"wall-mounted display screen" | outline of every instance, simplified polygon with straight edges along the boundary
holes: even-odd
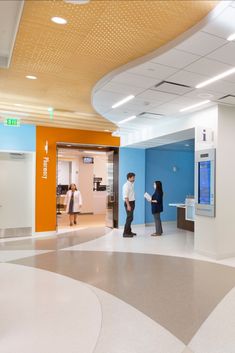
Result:
[[[83,163],[86,164],[93,164],[94,162],[94,158],[92,157],[83,157]]]
[[[195,172],[196,176],[195,181],[196,182],[195,186],[195,214],[201,216],[211,217],[215,217],[215,163],[216,153],[215,149],[209,149],[203,150],[196,151],[195,156]]]
[[[198,171],[199,172],[198,179],[198,184],[199,182],[198,189],[198,202],[199,204],[210,205],[211,184],[211,161],[201,161],[203,162],[199,162],[199,166]]]

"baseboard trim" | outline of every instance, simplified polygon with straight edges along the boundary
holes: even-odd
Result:
[[[39,232],[35,232],[34,231],[33,236],[45,236],[56,235],[57,233],[56,229],[55,231],[51,231]]]
[[[0,228],[0,238],[14,238],[23,237],[27,237],[32,235],[32,227],[19,227],[15,228]]]

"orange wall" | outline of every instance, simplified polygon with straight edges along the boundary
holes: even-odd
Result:
[[[37,127],[36,130],[36,223],[35,228],[36,232],[53,231],[56,229],[56,143],[61,142],[83,144],[103,145],[110,146],[119,146],[120,142],[119,137],[113,137],[110,133],[90,131],[45,127]],[[44,157],[49,157],[49,161],[47,165],[47,179],[43,178],[43,161]],[[46,141],[48,141],[48,153],[46,156],[45,147]]]

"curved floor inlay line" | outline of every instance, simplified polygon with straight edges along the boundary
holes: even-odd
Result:
[[[196,334],[190,342],[189,347],[196,353],[200,353],[204,352],[209,353],[231,353],[235,352],[235,288],[233,288],[218,305],[202,325]]]
[[[107,292],[119,298],[144,313],[169,331],[183,342],[187,344],[195,334],[201,325],[215,307],[231,289],[235,284],[235,269],[229,267],[201,261],[167,256],[127,253],[69,251],[61,251],[40,255],[30,258],[14,261],[17,263],[44,269],[62,274],[90,284]]]
[[[8,353],[16,352],[23,353],[40,353],[44,352],[59,353],[76,353],[80,352],[85,353],[93,353],[99,334],[101,326],[101,310],[100,303],[93,291],[85,285],[78,282],[57,274],[28,267],[10,264],[0,264],[0,281],[1,285],[0,302],[0,312],[1,352]]]
[[[186,346],[181,342],[168,331],[145,315],[131,306],[115,297],[103,291],[91,286],[92,290],[96,293],[101,303],[102,309],[102,326],[96,348],[95,348],[94,353],[102,353],[106,352],[111,353],[181,353]]]

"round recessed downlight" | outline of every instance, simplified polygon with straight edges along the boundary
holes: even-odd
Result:
[[[214,95],[213,94],[205,93],[202,93],[198,94],[198,98],[199,97],[203,99],[210,99],[214,98]]]
[[[52,16],[51,21],[57,24],[66,24],[67,22],[67,20],[63,18],[59,17],[53,17]]]
[[[31,80],[35,80],[38,78],[35,76],[31,75],[27,75],[26,78]]]

